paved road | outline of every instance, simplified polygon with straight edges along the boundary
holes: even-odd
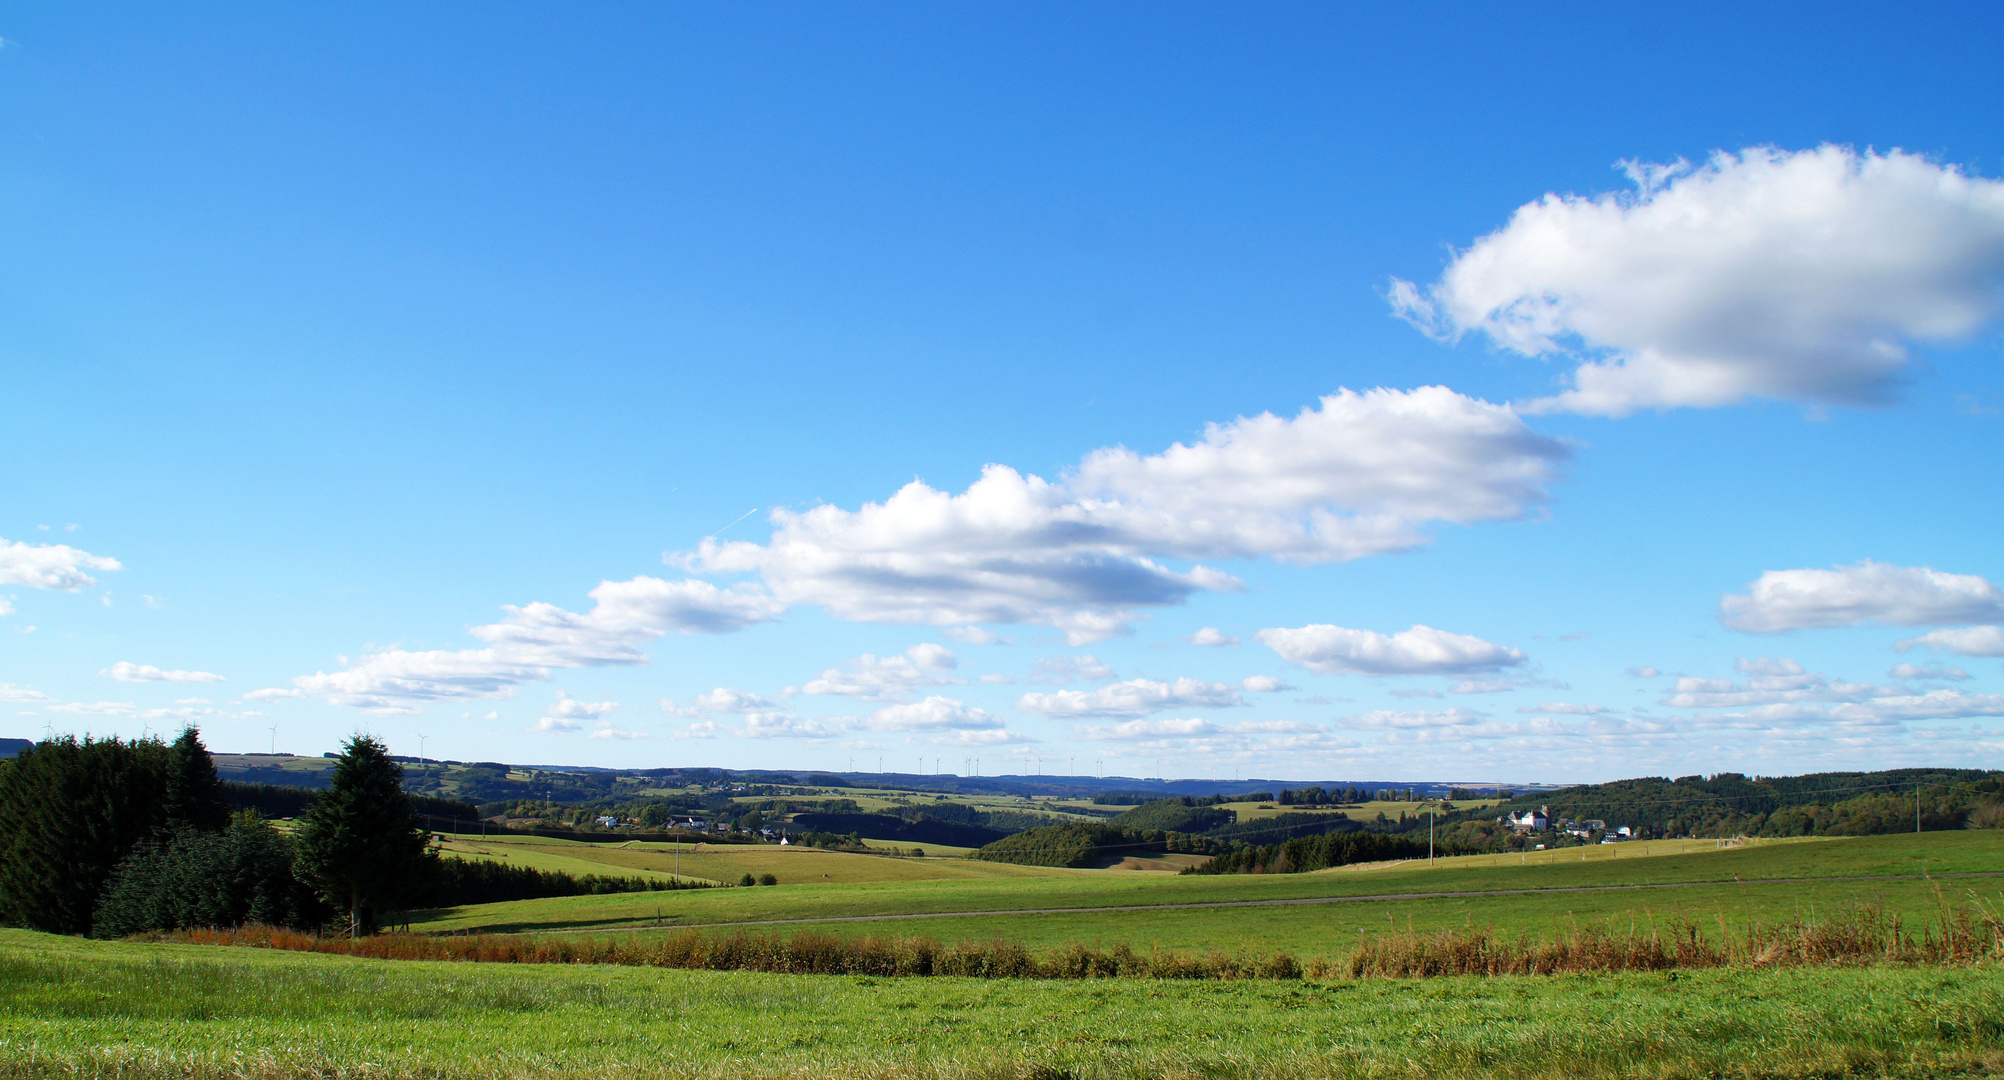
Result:
[[[2004,872],[1965,873],[1713,880],[1680,882],[1467,891],[1408,892],[1305,898],[1057,908],[1035,908],[818,917],[707,923],[674,923],[675,928],[719,928],[1026,915],[1079,914],[1284,906],[1367,902],[1569,894],[1672,889],[1735,884],[1762,885],[2000,878]]]

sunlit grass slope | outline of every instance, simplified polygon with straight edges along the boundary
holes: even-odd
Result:
[[[598,843],[525,836],[476,838],[447,837],[440,846],[448,856],[499,861],[546,870],[626,876],[672,876],[678,871],[683,878],[734,883],[744,874],[773,874],[784,885],[930,881],[1011,880],[1049,872],[1041,869],[950,858],[910,858],[824,850],[800,846],[693,844],[678,845],[642,842]]]
[[[1155,920],[1185,946],[1249,934],[1280,934],[1290,943],[1386,921],[1458,926],[1470,922],[1529,927],[1569,913],[1648,918],[1661,914],[1767,918],[1805,905],[1825,907],[1875,899],[1903,910],[1931,909],[1935,892],[1927,881],[1843,882],[1844,877],[2004,872],[2004,831],[1968,832],[1755,844],[1733,849],[1665,845],[1648,855],[1613,845],[1545,863],[1487,856],[1317,874],[1208,876],[1012,867],[1019,874],[934,880],[835,882],[667,894],[589,896],[484,905],[432,913],[415,924],[426,930],[536,930],[719,923],[1051,908],[1097,908],[1387,895],[1399,899],[1281,908],[1229,908],[929,919],[912,927],[940,936],[1006,936],[1047,943],[1063,938],[1150,941],[1141,929]],[[1532,896],[1419,899],[1414,894],[1541,890]],[[1558,890],[1705,882],[1718,884],[1698,888],[1579,892]],[[1996,882],[1972,879],[1945,885],[1956,896],[1971,888],[1994,893]]]
[[[1669,975],[1312,982],[996,981],[762,975],[625,968],[392,962],[257,950],[101,943],[0,930],[0,1075],[150,1078],[430,1077],[434,1078],[771,1077],[1075,1078],[1547,1078],[1980,1074],[2004,1067],[2004,971],[1875,968],[1680,972]]]

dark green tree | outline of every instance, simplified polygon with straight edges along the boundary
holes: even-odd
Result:
[[[120,862],[142,842],[154,837],[166,822],[163,809],[168,752],[157,739],[129,742],[66,737],[41,743],[0,764],[0,922],[55,933],[85,933],[101,892]]]
[[[347,741],[330,779],[330,785],[298,821],[298,875],[317,889],[336,909],[348,911],[351,936],[373,931],[381,911],[406,909],[425,895],[436,871],[436,856],[429,850],[430,836],[401,783],[402,770],[380,741],[360,734]]]
[[[119,867],[96,906],[92,935],[110,938],[146,931],[200,927],[229,927],[252,923],[308,928],[321,925],[332,913],[316,892],[297,880],[293,868],[296,853],[292,840],[252,811],[245,811],[218,831],[178,827],[164,843],[143,843]]]
[[[211,756],[202,741],[198,727],[190,726],[169,746],[165,784],[164,805],[167,827],[171,829],[190,828],[205,832],[223,829],[230,823],[231,817],[222,782],[218,775]]]

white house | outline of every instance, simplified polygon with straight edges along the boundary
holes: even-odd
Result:
[[[1504,819],[1504,823],[1515,831],[1522,832],[1543,831],[1549,827],[1550,821],[1546,808],[1541,806],[1538,810],[1507,814]]]

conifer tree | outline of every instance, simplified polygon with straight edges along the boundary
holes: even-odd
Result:
[[[221,830],[230,823],[230,814],[223,787],[210,754],[201,740],[199,729],[191,724],[169,747],[165,788],[164,809],[169,829],[191,828],[205,832]]]
[[[0,764],[0,922],[56,933],[87,932],[98,897],[117,866],[137,845],[155,835],[164,822],[163,803],[167,761],[166,748],[156,739],[128,742],[67,737],[43,742]]]
[[[404,907],[421,896],[431,883],[436,860],[429,850],[429,833],[401,784],[402,770],[379,740],[358,734],[345,744],[329,784],[302,817],[297,834],[299,849],[298,876],[318,889],[335,909],[348,911],[352,937],[374,929],[377,911]]]

